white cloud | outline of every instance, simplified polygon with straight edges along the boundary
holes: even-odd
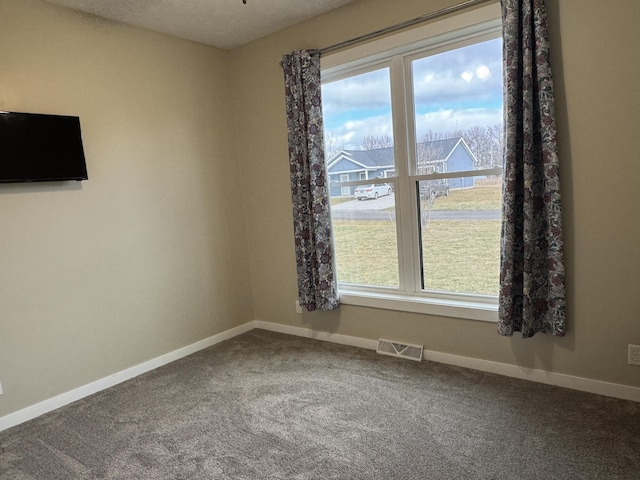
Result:
[[[416,116],[416,136],[418,140],[428,131],[439,132],[448,132],[458,130],[465,130],[475,126],[491,126],[502,122],[502,109],[471,108],[458,110],[448,109],[424,114]],[[369,136],[379,137],[386,136],[393,138],[393,128],[390,118],[386,116],[379,116],[362,119],[347,121],[332,129],[327,129],[327,136],[331,137],[334,143],[348,149],[358,149],[364,137]]]
[[[502,85],[501,66],[476,61],[454,69],[434,71],[435,65],[417,65],[414,70],[414,99],[419,108],[423,106],[436,105],[444,108],[451,104],[463,104],[467,102],[499,102],[502,97]],[[500,72],[494,76],[493,72]]]
[[[416,132],[418,138],[430,130],[436,132],[446,132],[456,130],[465,130],[475,126],[488,126],[497,124],[502,122],[503,116],[502,109],[474,108],[469,109],[443,110],[424,114],[416,116]]]
[[[337,115],[343,112],[357,110],[386,109],[390,111],[391,99],[388,68],[325,84],[322,86],[323,110],[325,115]]]
[[[393,127],[389,116],[377,116],[358,120],[347,121],[336,128],[327,131],[328,135],[331,135],[334,140],[336,145],[340,145],[347,149],[357,149],[361,144],[364,137],[369,136],[381,137],[386,135],[393,139]]]

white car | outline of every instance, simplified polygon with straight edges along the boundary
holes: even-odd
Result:
[[[354,191],[354,195],[357,200],[368,199],[376,199],[381,196],[390,195],[392,192],[392,187],[388,184],[372,184],[370,185],[363,185],[356,187]]]

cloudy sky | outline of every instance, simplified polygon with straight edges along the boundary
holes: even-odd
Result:
[[[493,125],[502,122],[502,62],[501,58],[502,41],[500,38],[419,59],[413,62],[412,69],[417,138],[428,131],[441,132],[478,126]],[[365,135],[373,136],[392,135],[389,72],[387,68],[326,84],[322,91],[325,132],[337,144],[349,149],[357,148]]]

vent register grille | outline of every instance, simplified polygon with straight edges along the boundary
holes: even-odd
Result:
[[[397,342],[384,339],[378,339],[377,353],[385,355],[409,359],[416,361],[421,361],[423,353],[423,346]]]

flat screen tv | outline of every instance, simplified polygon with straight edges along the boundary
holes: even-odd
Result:
[[[67,116],[0,111],[0,183],[57,181],[74,180],[88,180],[79,117]]]

